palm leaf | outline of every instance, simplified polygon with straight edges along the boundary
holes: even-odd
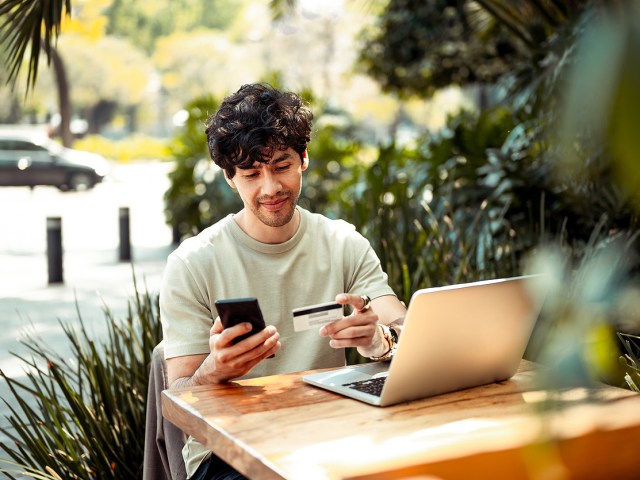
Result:
[[[276,21],[280,20],[290,13],[295,10],[297,4],[296,0],[270,0],[269,7],[271,11],[273,20]]]
[[[24,62],[25,56],[29,48],[27,87],[32,88],[36,81],[41,50],[44,50],[49,62],[52,47],[59,34],[64,11],[69,15],[71,10],[71,0],[3,0],[0,4],[0,48],[3,52],[3,61],[7,63],[8,69],[8,82],[15,82]]]

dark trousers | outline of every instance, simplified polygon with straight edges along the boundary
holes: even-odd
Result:
[[[230,466],[218,457],[212,454],[210,457],[201,464],[195,473],[191,478],[191,480],[248,480],[244,476]]]

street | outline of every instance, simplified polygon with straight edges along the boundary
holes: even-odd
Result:
[[[24,363],[13,354],[30,355],[28,349],[19,342],[27,335],[36,335],[63,356],[69,350],[68,341],[59,322],[77,326],[80,320],[91,336],[99,342],[105,331],[105,305],[113,312],[116,319],[125,318],[128,302],[134,293],[133,268],[140,290],[154,294],[158,292],[166,257],[173,248],[171,230],[164,221],[163,195],[169,185],[167,174],[173,164],[157,162],[142,162],[134,164],[114,165],[110,176],[92,190],[63,193],[52,187],[20,188],[0,187],[0,317],[2,332],[0,336],[0,369],[12,378],[24,378]],[[47,261],[47,217],[62,217],[63,283],[49,285]],[[120,262],[119,257],[119,209],[128,206],[130,213],[130,237],[132,262]],[[5,382],[0,379],[0,398],[10,401],[12,397]],[[0,401],[0,424],[5,426],[9,409]],[[0,441],[7,442],[6,438],[0,434]]]

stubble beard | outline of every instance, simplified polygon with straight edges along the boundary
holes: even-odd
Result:
[[[281,227],[287,225],[292,219],[295,212],[295,208],[300,194],[295,195],[290,191],[286,191],[276,197],[274,197],[280,199],[286,197],[287,200],[284,206],[278,211],[270,211],[261,206],[261,202],[273,198],[271,197],[261,197],[257,198],[255,203],[252,207],[253,214],[264,224],[271,227]]]

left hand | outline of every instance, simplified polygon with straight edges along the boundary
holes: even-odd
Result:
[[[388,349],[388,343],[381,333],[378,323],[379,317],[371,307],[365,311],[360,310],[364,305],[364,301],[360,295],[341,293],[334,298],[336,302],[343,305],[351,304],[354,308],[353,314],[323,326],[319,331],[320,336],[330,338],[330,346],[334,348],[357,347],[358,352],[363,356],[367,357],[383,355]]]

